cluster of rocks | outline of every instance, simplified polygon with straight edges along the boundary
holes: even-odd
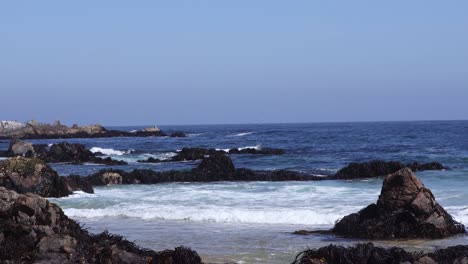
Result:
[[[141,130],[131,132],[116,130],[109,130],[98,124],[86,126],[79,126],[75,124],[71,127],[64,125],[57,121],[52,124],[46,124],[35,121],[31,121],[26,123],[20,123],[13,126],[8,123],[8,126],[4,125],[0,131],[0,138],[5,139],[9,139],[13,138],[20,139],[45,139],[68,138],[92,138],[115,137],[139,137],[162,136],[185,137],[185,134],[181,132],[174,132],[170,134],[166,134],[156,127],[153,127]]]
[[[216,153],[217,154],[203,158],[202,162],[195,168],[190,170],[157,171],[136,169],[130,172],[119,170],[110,169],[102,170],[85,178],[90,180],[92,185],[96,186],[114,184],[151,184],[173,182],[206,182],[229,181],[301,181],[320,180],[320,176],[297,172],[283,170],[271,171],[258,171],[242,168],[236,169],[231,159],[227,156],[222,154]]]
[[[201,259],[195,251],[182,247],[160,252],[141,248],[119,236],[110,234],[106,232],[98,234],[91,234],[81,228],[79,224],[68,218],[58,206],[37,195],[29,194],[25,195],[0,187],[0,259],[2,263],[50,263],[54,264],[69,263],[106,263],[177,264],[202,263]]]
[[[463,245],[455,246],[437,250],[431,253],[412,252],[408,252],[403,249],[398,247],[386,248],[378,247],[371,243],[362,243],[349,247],[331,245],[317,249],[310,249],[298,254],[292,264],[395,264],[399,263],[418,264],[438,264],[436,263],[457,264],[468,263],[468,246]]]
[[[219,154],[250,154],[273,155],[281,155],[285,153],[283,149],[267,148],[240,148],[242,149],[234,148],[228,150],[228,151],[211,148],[183,148],[182,150],[178,151],[176,155],[168,159],[163,160],[151,157],[145,160],[138,160],[138,162],[145,163],[175,162],[181,161],[185,161],[200,160],[208,156]]]
[[[33,143],[17,140],[11,140],[8,151],[3,154],[9,157],[21,156],[24,157],[37,158],[51,163],[64,162],[76,164],[79,164],[87,162],[109,165],[126,165],[127,163],[123,161],[110,159],[110,157],[106,158],[97,157],[95,153],[93,153],[81,144],[73,144],[66,142],[56,143],[51,145],[41,144],[31,144]]]

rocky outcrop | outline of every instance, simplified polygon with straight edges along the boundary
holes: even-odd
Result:
[[[2,263],[49,263],[53,264],[70,263],[133,263],[182,264],[196,264],[201,263],[201,259],[196,252],[184,247],[158,252],[141,248],[119,236],[110,234],[106,232],[95,235],[83,230],[78,223],[68,218],[58,206],[38,196],[31,194],[22,195],[10,190],[0,187],[0,259]]]
[[[140,130],[132,132],[115,130],[109,130],[98,124],[95,125],[83,126],[74,125],[70,127],[64,125],[57,121],[51,124],[40,123],[36,121],[31,121],[23,124],[23,125],[14,126],[10,125],[6,128],[0,128],[0,139],[46,139],[69,138],[91,138],[114,137],[140,137],[163,136],[169,136],[155,127],[148,129]],[[185,134],[181,132],[175,132],[172,136],[184,136]]]
[[[332,230],[335,234],[348,237],[375,239],[418,238],[440,238],[465,232],[464,226],[453,219],[436,201],[434,196],[430,190],[426,188],[413,172],[408,167],[395,173],[386,176],[384,180],[380,196],[376,204],[371,204],[357,213],[346,216],[337,222]]]
[[[82,144],[72,144],[67,142],[55,143],[50,146],[43,144],[38,144],[34,145],[28,142],[17,140],[12,140],[6,156],[12,157],[16,156],[31,157],[35,157],[50,163],[66,162],[68,163],[79,164],[87,162],[109,165],[126,165],[126,162],[112,159],[110,157],[106,158],[97,157],[96,154],[91,152]]]
[[[410,163],[406,165],[399,162],[393,161],[388,162],[380,160],[376,160],[367,162],[359,163],[351,163],[347,166],[339,170],[334,176],[330,177],[332,179],[349,179],[368,178],[388,175],[404,168],[407,167],[411,168],[413,171],[432,170],[441,170],[446,169],[442,164],[435,162],[428,163],[422,164],[416,162]]]
[[[281,155],[285,153],[284,150],[272,148],[240,148],[242,149],[233,148],[227,151],[211,148],[183,148],[182,150],[177,152],[177,154],[169,159],[164,160],[156,159],[151,157],[145,160],[140,160],[137,162],[148,163],[173,162],[184,161],[197,160],[201,160],[206,157],[211,155],[224,154],[250,154],[273,155]]]
[[[0,162],[0,186],[6,187],[8,189],[13,190],[19,193],[33,193],[45,197],[61,197],[66,196],[77,190],[81,190],[89,192],[93,192],[92,188],[87,181],[78,177],[74,176],[67,178],[61,177],[52,169],[41,160],[33,158],[16,157]]]
[[[258,171],[242,168],[236,169],[228,156],[218,153],[203,158],[202,162],[195,168],[191,170],[179,171],[161,171],[161,172],[150,170],[135,170],[128,172],[121,170],[102,170],[95,174],[85,177],[90,181],[93,186],[116,184],[151,184],[171,182],[205,182],[228,181],[302,181],[321,180],[323,177],[310,174],[284,170],[266,171]]]
[[[424,264],[447,263],[459,264],[468,262],[468,246],[463,245],[445,248],[430,253],[412,252],[408,252],[401,248],[395,247],[387,248],[377,247],[370,243],[365,243],[356,245],[349,247],[331,245],[317,249],[310,249],[298,254],[292,264],[375,264],[373,263],[386,264],[404,263],[415,264]]]
[[[186,134],[182,132],[172,132],[170,135],[170,137],[186,137]]]

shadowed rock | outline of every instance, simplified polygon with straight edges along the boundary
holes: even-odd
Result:
[[[376,239],[415,238],[440,238],[456,234],[465,232],[464,226],[453,219],[436,201],[431,191],[425,187],[422,183],[408,167],[393,174],[387,175],[384,180],[383,186],[378,200],[376,204],[371,204],[357,213],[349,215],[338,221],[332,231],[336,234],[349,237]]]
[[[95,235],[84,230],[74,221],[68,218],[58,206],[38,196],[31,194],[22,195],[4,188],[0,186],[0,259],[2,263],[97,263],[119,263],[196,264],[201,263],[201,259],[196,252],[184,247],[158,252],[141,248],[119,236],[110,234],[106,232]]]
[[[413,171],[432,170],[441,170],[446,169],[442,164],[435,162],[428,163],[422,164],[415,162],[405,165],[399,162],[393,161],[388,162],[380,160],[375,160],[367,162],[359,163],[351,163],[347,166],[339,170],[335,175],[330,177],[330,179],[348,179],[369,178],[387,175],[398,171],[406,167],[410,167]]]
[[[459,246],[449,247],[445,249],[441,249],[431,253],[413,252],[408,252],[401,248],[395,247],[387,248],[377,247],[370,243],[358,244],[351,247],[347,247],[331,245],[317,249],[310,249],[298,254],[292,264],[396,264],[401,263],[424,264],[432,264],[439,263],[444,264],[467,263],[468,259],[468,246]]]
[[[52,169],[42,161],[38,159],[32,158],[14,157],[0,162],[0,186],[2,186],[20,193],[25,193],[30,192],[45,197],[58,197],[67,196],[76,190],[81,190],[89,192],[93,192],[92,188],[89,184],[87,180],[72,176],[68,179],[61,177]]]

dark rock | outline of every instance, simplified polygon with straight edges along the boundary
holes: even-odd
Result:
[[[317,249],[310,249],[300,253],[293,262],[293,264],[373,264],[395,264],[407,262],[412,263],[423,257],[423,254],[418,252],[409,253],[400,248],[394,247],[387,249],[375,246],[371,243],[367,243],[363,244],[357,244],[351,247],[342,247],[344,246],[331,245]]]
[[[211,155],[222,154],[252,154],[275,155],[281,155],[285,153],[282,149],[266,148],[259,149],[253,148],[245,148],[240,150],[236,148],[231,149],[228,151],[219,150],[212,148],[206,149],[208,148],[184,148],[176,154],[176,155],[169,159],[165,160],[156,159],[151,157],[145,160],[138,160],[138,162],[147,163],[173,162],[199,160]]]
[[[170,137],[186,137],[186,134],[182,132],[174,132],[170,134]]]
[[[202,160],[202,161],[196,169],[193,169],[194,174],[196,174],[204,178],[213,179],[225,177],[225,178],[229,178],[229,176],[234,174],[235,170],[234,164],[230,158],[222,154],[216,154]]]
[[[387,248],[377,247],[370,243],[363,243],[348,247],[331,245],[317,249],[309,249],[298,254],[292,264],[358,264],[396,264],[400,263],[421,264],[458,264],[467,263],[468,259],[468,246],[464,245],[460,245],[437,250],[431,253],[415,252],[408,252],[401,248],[395,247]]]
[[[123,161],[110,159],[110,157],[106,158],[102,158],[98,157],[84,146],[81,144],[72,144],[67,142],[63,142],[52,144],[50,147],[44,144],[36,144],[34,145],[28,142],[13,140],[10,145],[9,156],[13,157],[16,156],[35,157],[50,163],[66,162],[74,164],[80,164],[86,162],[109,165],[127,165],[127,163]]]
[[[383,186],[378,200],[376,204],[372,204],[358,212],[347,216],[337,222],[333,229],[333,233],[344,236],[349,237],[376,239],[415,238],[440,238],[456,234],[465,232],[464,226],[453,219],[436,201],[431,191],[425,187],[409,168],[405,168],[393,174],[387,175],[384,180]]]
[[[380,160],[376,160],[367,162],[359,163],[351,163],[347,166],[341,169],[333,176],[329,177],[329,179],[349,179],[368,178],[388,175],[389,174],[394,173],[406,167],[410,167],[416,171],[427,170],[440,170],[445,168],[442,164],[435,162],[423,164],[416,163],[416,162],[405,165],[399,162],[393,161],[388,162]]]
[[[289,181],[293,180],[298,181],[322,180],[324,178],[310,174],[283,170],[271,171],[256,171],[243,168],[235,169],[234,165],[229,157],[219,153],[216,154],[203,158],[202,162],[195,168],[191,170],[179,171],[165,171],[159,172],[151,170],[135,170],[128,172],[121,170],[102,170],[85,178],[94,186],[116,184],[153,184],[171,182],[205,182],[228,181]]]
[[[261,149],[253,148],[243,148],[241,149],[235,148],[228,150],[229,155],[230,154],[253,154],[272,155],[281,155],[285,154],[285,151],[281,149],[269,148],[259,148]]]
[[[110,234],[106,232],[95,235],[84,230],[74,221],[68,218],[58,206],[38,196],[31,194],[22,195],[4,188],[0,187],[0,260],[4,263],[50,263],[54,264],[65,263],[139,263],[176,264],[198,264],[202,261],[196,252],[184,247],[158,252],[141,248],[119,236]]]

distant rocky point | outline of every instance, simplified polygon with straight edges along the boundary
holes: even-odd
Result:
[[[10,139],[14,138],[19,139],[44,139],[67,138],[93,138],[116,137],[139,137],[160,136],[185,137],[185,134],[181,132],[174,132],[170,134],[165,133],[155,126],[141,130],[133,131],[132,132],[116,130],[109,130],[99,124],[84,126],[79,126],[75,124],[70,127],[62,124],[59,120],[51,124],[41,123],[34,120],[29,122],[23,123],[15,121],[0,121],[0,139]]]

